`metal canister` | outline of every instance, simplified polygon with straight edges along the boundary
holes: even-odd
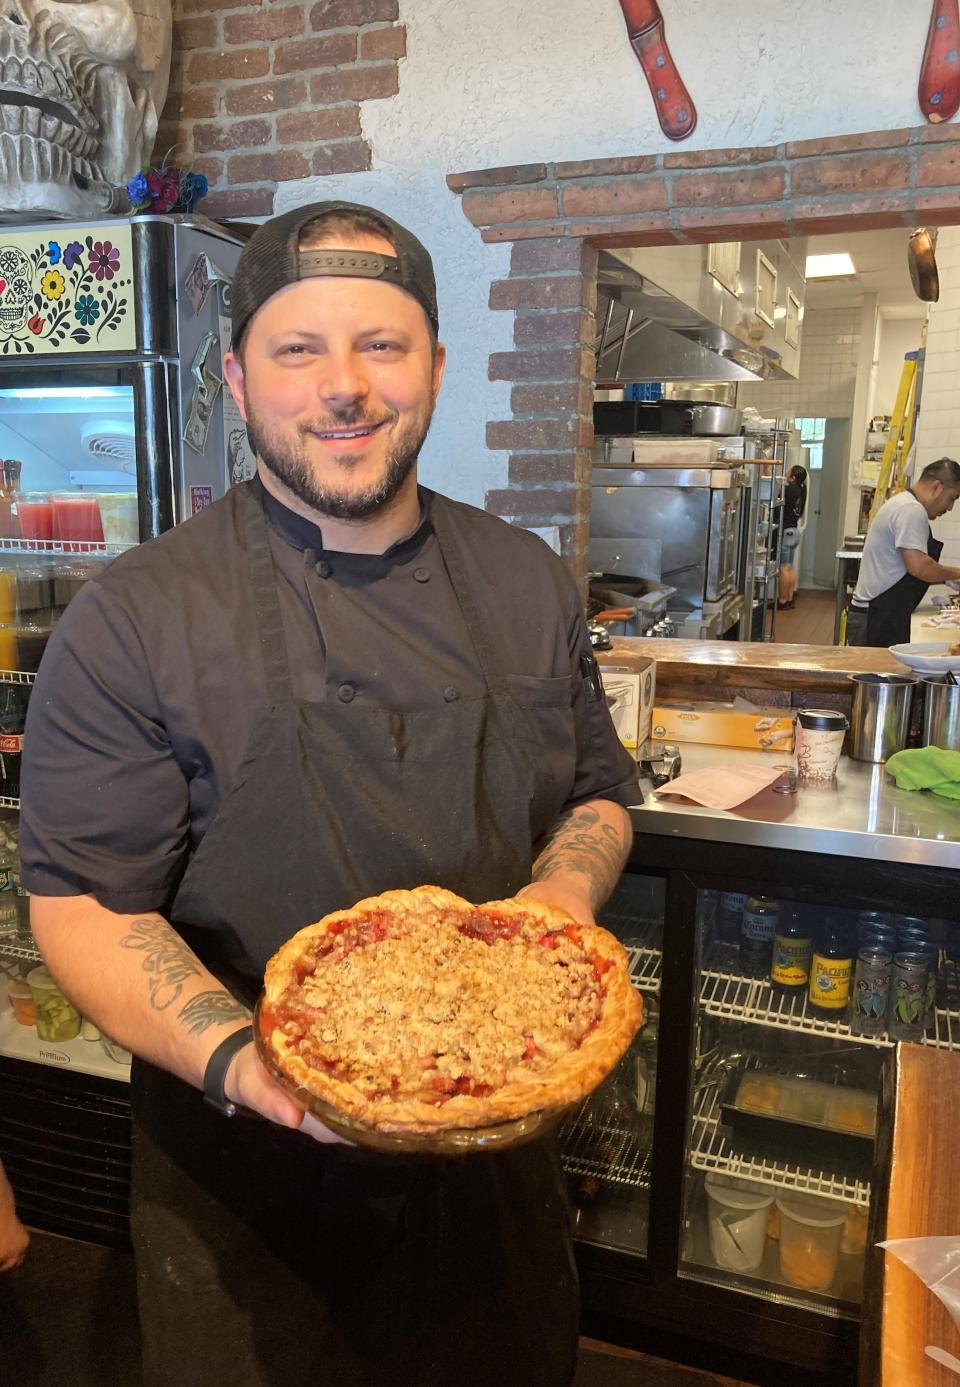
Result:
[[[922,1036],[926,1023],[931,955],[914,952],[901,952],[894,956],[889,994],[888,1017],[888,1030],[891,1037],[897,1039],[917,1039]]]
[[[878,1033],[884,1031],[886,1024],[891,981],[892,955],[888,950],[864,945],[858,952],[854,983],[851,1022],[852,1028],[861,1033]]]

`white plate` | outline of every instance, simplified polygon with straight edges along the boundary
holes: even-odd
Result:
[[[950,646],[957,643],[957,636],[953,640],[944,642],[918,642],[893,646],[888,649],[896,659],[916,672],[942,674],[952,670],[960,673],[960,654],[950,655],[946,653]]]

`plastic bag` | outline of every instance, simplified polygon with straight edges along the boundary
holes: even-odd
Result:
[[[912,1270],[944,1305],[960,1331],[960,1238],[952,1236],[936,1236],[920,1238],[890,1240],[877,1244]],[[930,1358],[960,1375],[960,1360],[944,1349],[933,1345],[926,1345],[924,1351]]]

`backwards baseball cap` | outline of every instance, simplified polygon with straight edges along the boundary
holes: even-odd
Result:
[[[431,257],[420,241],[409,231],[376,209],[339,200],[306,205],[275,217],[259,226],[241,253],[232,282],[232,346],[236,350],[252,317],[272,296],[288,285],[311,277],[336,276],[376,278],[405,290],[421,304],[436,333],[438,326],[436,287]],[[330,213],[371,217],[382,224],[395,249],[395,255],[331,246],[307,250],[300,248],[301,232],[311,221]]]

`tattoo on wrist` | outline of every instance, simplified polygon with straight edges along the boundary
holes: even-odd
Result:
[[[121,947],[140,951],[144,956],[142,968],[149,978],[148,987],[151,1008],[160,1011],[165,1010],[180,999],[185,981],[202,975],[200,963],[187,946],[164,920],[157,918],[145,918],[133,922],[130,933],[120,939]]]
[[[628,830],[603,822],[597,810],[585,805],[571,811],[563,817],[534,863],[533,881],[544,881],[557,875],[573,873],[586,877],[588,895],[595,905],[603,903],[619,878],[629,846]]]
[[[200,1035],[213,1026],[219,1026],[235,1020],[250,1020],[250,1012],[245,1006],[228,993],[222,990],[198,993],[186,1003],[180,1012],[178,1018],[191,1035]]]

